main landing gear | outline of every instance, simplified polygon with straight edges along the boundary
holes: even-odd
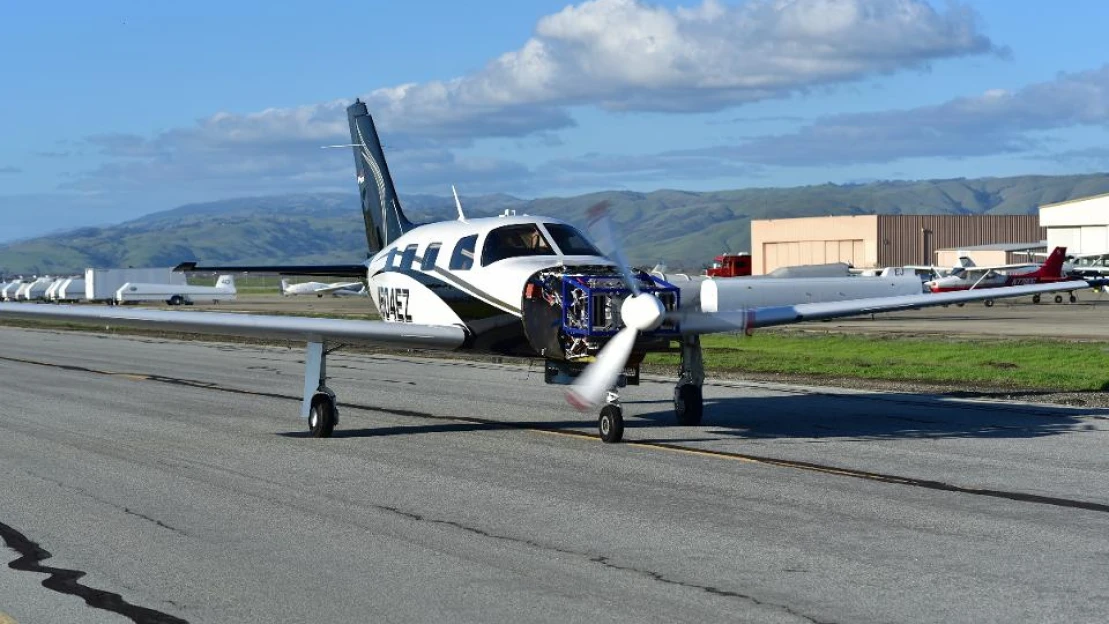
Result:
[[[687,426],[700,425],[703,414],[703,399],[702,388],[704,380],[704,366],[699,336],[682,336],[680,377],[674,391],[674,411],[679,424]]]
[[[302,396],[301,417],[307,419],[311,437],[322,438],[330,437],[339,419],[336,396],[326,385],[326,357],[329,352],[324,342],[309,342],[306,349],[304,391]]]

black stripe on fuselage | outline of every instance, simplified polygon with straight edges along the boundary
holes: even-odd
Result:
[[[379,273],[394,273],[404,275],[424,285],[446,304],[467,326],[470,336],[466,346],[477,351],[526,357],[534,357],[538,355],[531,347],[526,337],[518,309],[493,297],[451,274],[436,268],[434,273],[393,267],[385,269]],[[509,312],[488,302],[492,302],[517,311]]]

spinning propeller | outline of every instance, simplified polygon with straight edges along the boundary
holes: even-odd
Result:
[[[614,235],[607,208],[610,203],[603,201],[590,208],[588,212],[591,231],[596,231],[597,242],[608,252],[610,258],[616,262],[626,284],[633,294],[625,299],[621,305],[620,313],[624,326],[600,351],[592,364],[586,368],[567,392],[567,400],[578,409],[584,411],[594,408],[603,402],[608,391],[614,387],[630,356],[639,332],[655,330],[664,321],[666,313],[665,307],[656,295],[641,290],[637,279],[626,262]]]

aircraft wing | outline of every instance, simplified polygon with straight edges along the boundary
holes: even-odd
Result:
[[[111,327],[128,327],[215,335],[252,337],[313,342],[329,341],[413,348],[453,349],[462,345],[467,337],[462,327],[425,325],[371,321],[230,313],[134,309],[92,306],[51,306],[0,302],[0,318],[35,320],[90,322]]]
[[[1083,279],[1061,282],[931,294],[894,296],[831,302],[759,307],[713,313],[678,314],[677,319],[683,334],[697,334],[742,331],[759,328],[885,312],[889,312],[994,299],[1006,298],[1089,288],[1091,284]]]
[[[362,278],[367,275],[367,266],[363,264],[313,265],[269,265],[201,266],[194,262],[183,262],[173,269],[177,272],[239,273],[249,273],[275,275],[319,276],[353,277]]]

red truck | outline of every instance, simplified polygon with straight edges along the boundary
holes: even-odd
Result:
[[[711,277],[725,277],[748,276],[752,274],[752,259],[750,253],[738,253],[734,254],[724,254],[715,257],[712,267],[706,270],[706,274]]]

